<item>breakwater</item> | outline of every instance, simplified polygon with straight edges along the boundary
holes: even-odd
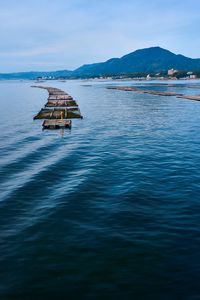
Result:
[[[80,112],[78,105],[74,99],[67,93],[60,89],[51,87],[41,86],[31,86],[34,87],[44,89],[48,91],[49,95],[47,101],[44,108],[41,109],[38,114],[34,116],[34,120],[39,119],[46,119],[43,123],[43,129],[47,129],[71,128],[72,124],[72,122],[70,119],[78,118],[82,119],[83,118]]]
[[[200,95],[189,95],[181,93],[173,92],[164,92],[153,90],[143,89],[139,87],[119,86],[113,86],[111,87],[107,87],[107,89],[112,89],[116,90],[132,92],[143,93],[152,95],[163,96],[174,96],[178,98],[186,99],[191,100],[200,101]],[[142,86],[160,87],[182,87],[180,88],[185,87],[185,86],[172,85],[168,85],[154,84],[150,85],[146,84],[147,85],[141,85],[142,88]],[[193,88],[200,88],[200,86],[193,86]],[[192,86],[186,86],[188,88],[192,88]]]

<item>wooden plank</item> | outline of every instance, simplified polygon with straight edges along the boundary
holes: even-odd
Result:
[[[45,120],[43,123],[43,129],[52,129],[67,128],[71,129],[72,124],[71,120]]]
[[[48,100],[72,100],[74,99],[70,96],[65,94],[61,95],[50,95],[48,98]]]
[[[75,107],[76,108],[71,107],[73,108],[66,108],[60,109],[62,108],[46,109],[41,109],[39,113],[33,118],[35,119],[60,119],[62,118],[62,114],[65,118],[82,118],[79,108]],[[65,117],[66,116],[68,117]]]
[[[62,99],[62,101],[58,100],[52,100],[48,101],[45,105],[45,107],[78,107],[78,106],[76,102],[76,101],[67,100],[63,101]]]

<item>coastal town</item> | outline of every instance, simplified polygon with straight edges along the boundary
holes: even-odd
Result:
[[[200,72],[196,71],[182,71],[172,68],[166,71],[155,73],[137,73],[123,74],[117,75],[119,74],[113,74],[94,76],[88,76],[84,75],[80,76],[72,76],[74,75],[68,76],[40,76],[32,79],[37,81],[50,80],[56,80],[77,79],[84,79],[105,80],[119,80],[117,79],[123,80],[127,80],[132,79],[141,81],[142,80],[148,80],[146,81],[153,80],[189,80],[200,79]]]

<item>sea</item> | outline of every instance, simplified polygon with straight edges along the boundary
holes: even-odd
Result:
[[[31,81],[0,81],[1,128],[0,135],[0,300],[48,299],[85,300],[200,300],[200,102],[170,97],[107,89],[112,86],[138,86],[142,82],[126,81],[82,80],[68,80],[64,82],[54,80],[38,83]],[[42,130],[42,120],[32,119],[46,103],[48,94],[44,89],[31,88],[33,84],[60,88],[68,93],[78,102],[83,118],[72,121],[72,130]],[[178,81],[178,87],[156,86],[150,88],[158,91],[174,92],[188,94],[200,94],[200,81]],[[189,89],[186,84],[195,85]]]

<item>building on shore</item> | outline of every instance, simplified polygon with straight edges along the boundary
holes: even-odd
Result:
[[[152,79],[149,73],[146,78],[146,80],[151,80]]]
[[[176,70],[172,68],[173,69],[169,69],[168,72],[168,76],[172,76],[179,71],[177,70]]]

